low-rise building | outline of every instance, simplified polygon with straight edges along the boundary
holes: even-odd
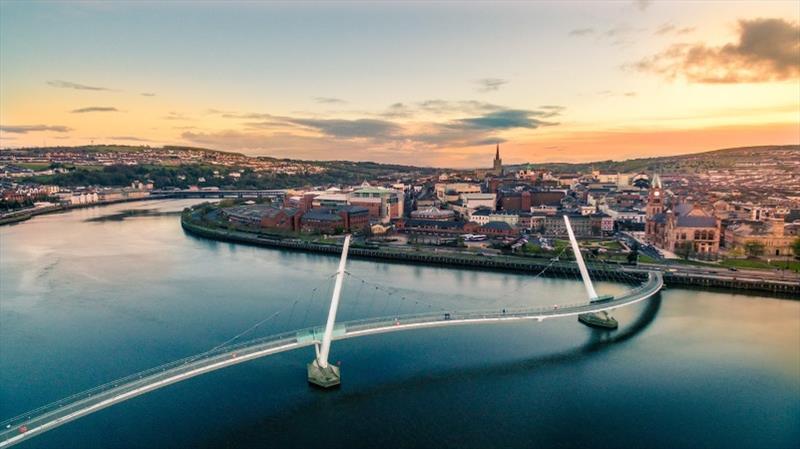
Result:
[[[568,214],[571,226],[576,237],[602,237],[612,234],[615,226],[612,218],[604,214],[582,215],[578,214]],[[555,237],[565,237],[568,235],[565,222],[562,215],[549,215],[544,217],[542,234]]]
[[[401,219],[396,222],[396,230],[411,234],[442,235],[458,235],[468,233],[473,233],[480,226],[475,223],[459,221],[419,220],[421,219]]]
[[[476,233],[483,234],[493,236],[510,236],[514,234],[514,229],[511,225],[506,222],[502,221],[491,221],[477,228]]]
[[[332,234],[344,232],[361,232],[369,228],[370,222],[369,210],[364,207],[349,205],[329,208],[325,207],[315,208],[302,214],[299,227],[302,232],[311,233],[323,233]]]
[[[449,206],[462,217],[466,219],[470,216],[473,211],[483,208],[483,209],[496,210],[496,194],[492,193],[469,193],[460,195],[459,200]]]
[[[518,226],[520,219],[519,212],[503,211],[493,211],[486,208],[482,208],[471,212],[468,217],[469,221],[474,222],[482,226],[492,222],[504,222],[508,224],[512,227]]]
[[[458,200],[462,194],[471,193],[481,193],[481,188],[480,184],[474,183],[437,183],[435,186],[436,197],[442,202],[453,202]]]
[[[274,207],[264,209],[264,213],[262,215],[260,225],[264,228],[289,232],[297,231],[299,228],[299,222],[302,214],[299,209],[291,207]]]
[[[410,213],[412,219],[432,220],[445,221],[453,220],[455,217],[455,212],[452,210],[445,210],[432,207],[421,209],[414,211]]]
[[[221,216],[231,223],[249,226],[261,226],[263,218],[268,215],[273,214],[276,208],[268,204],[258,204],[256,205],[245,205],[223,208],[221,210]]]
[[[797,237],[786,230],[792,225],[786,225],[783,219],[772,219],[767,222],[753,221],[735,224],[727,227],[724,239],[726,249],[747,255],[748,244],[755,243],[760,244],[762,251],[761,256],[768,258],[793,255],[792,244]]]
[[[376,219],[382,222],[387,223],[393,219],[402,217],[404,212],[404,193],[401,191],[379,187],[362,187],[349,194],[349,204],[364,207],[368,209],[370,218]]]
[[[329,208],[315,208],[303,214],[300,221],[301,231],[305,233],[319,233],[334,234],[344,232],[345,228],[345,223],[343,218],[339,215],[335,213]]]

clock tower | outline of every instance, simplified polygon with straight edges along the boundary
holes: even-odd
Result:
[[[658,174],[655,174],[652,181],[648,197],[646,209],[646,218],[651,219],[656,215],[664,212],[664,195],[660,178]]]

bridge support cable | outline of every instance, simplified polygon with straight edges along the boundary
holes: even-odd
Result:
[[[386,294],[382,311],[378,316],[388,316],[386,312],[390,305],[393,298],[400,298],[400,301],[404,301],[414,299],[415,305],[419,305],[426,306],[421,310],[436,310],[447,311],[445,308],[423,300],[424,293],[423,292],[405,288],[389,287],[373,282],[354,274],[350,272],[346,272],[347,275],[369,287],[374,292],[381,292]],[[370,305],[368,310],[372,310],[372,305]],[[367,313],[365,317],[371,317]],[[399,309],[395,314],[399,314]],[[412,298],[413,295],[416,299]]]
[[[339,367],[330,365],[328,361],[329,353],[334,330],[335,321],[341,295],[342,286],[344,277],[351,236],[347,235],[344,241],[341,258],[338,269],[327,320],[322,339],[317,356],[312,362],[308,364],[308,381],[313,384],[324,388],[328,388],[336,386],[340,384],[340,372]]]
[[[613,299],[613,297],[599,297],[593,285],[577,241],[571,226],[568,215],[563,215],[569,238],[586,292],[590,302],[598,302]],[[579,322],[594,327],[598,327],[608,329],[616,329],[618,326],[618,321],[605,311],[600,312],[581,314],[578,318]]]
[[[529,288],[529,285],[525,282],[515,289],[507,292],[497,298],[496,303],[497,303],[513,295],[517,296],[518,299],[506,305],[509,309],[517,307],[523,302],[524,295],[517,295],[521,290]],[[537,273],[526,280],[535,280],[544,275],[552,267],[559,262],[566,251],[568,247],[564,247],[555,257],[552,257],[547,265]]]
[[[193,377],[263,357],[320,344],[316,336],[317,327],[309,327],[223,347],[211,352],[185,358],[130,375],[78,393],[0,422],[0,448],[5,448],[107,407]],[[469,324],[508,323],[530,320],[539,321],[613,309],[638,303],[656,295],[663,285],[662,273],[650,271],[644,284],[607,301],[568,305],[555,309],[546,307],[521,310],[508,314],[495,311],[478,310],[449,314],[431,313],[402,317],[383,317],[345,322],[333,330],[333,339],[347,339],[392,332]]]

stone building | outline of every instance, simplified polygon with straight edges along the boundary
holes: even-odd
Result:
[[[792,244],[797,237],[796,230],[790,225],[786,225],[783,219],[772,219],[767,222],[753,221],[735,224],[728,227],[725,231],[725,248],[746,255],[748,243],[754,242],[763,246],[762,256],[766,258],[772,257],[789,256],[793,255]]]
[[[686,251],[691,254],[700,254],[707,255],[719,253],[720,231],[720,220],[699,207],[687,203],[669,204],[659,176],[655,174],[650,188],[646,210],[645,238],[647,242],[671,252]]]

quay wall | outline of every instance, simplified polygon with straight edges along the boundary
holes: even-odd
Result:
[[[392,251],[380,248],[370,248],[351,245],[349,255],[357,258],[441,266],[503,271],[524,272],[537,274],[545,270],[543,276],[573,278],[580,276],[577,267],[564,263],[550,263],[542,259],[527,259],[499,256],[486,256],[482,257],[451,254],[439,254],[422,251]],[[316,243],[296,239],[267,236],[254,233],[215,228],[192,221],[187,214],[183,214],[181,220],[182,227],[188,233],[205,238],[275,248],[333,254],[341,253],[341,245]],[[767,293],[798,298],[800,294],[800,283],[763,280],[698,276],[692,274],[664,272],[664,281],[667,286],[743,291]],[[609,275],[609,266],[599,268],[589,265],[590,274],[603,277]],[[646,276],[645,272],[625,271],[625,276],[634,276],[643,280]]]

